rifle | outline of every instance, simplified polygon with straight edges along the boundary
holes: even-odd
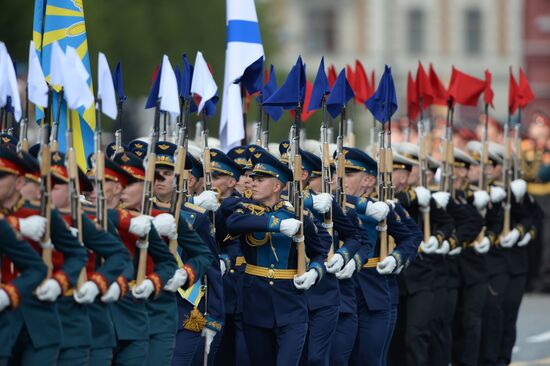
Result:
[[[19,141],[17,147],[17,151],[28,151],[29,147],[28,136],[27,138],[28,132],[28,112],[29,108],[28,89],[28,84],[25,89],[25,113],[23,117],[20,122],[20,132]]]
[[[393,185],[392,181],[393,163],[393,158],[391,144],[391,121],[388,117],[388,127],[387,132],[384,125],[379,134],[378,163],[378,193],[379,201],[386,202],[389,200],[393,200]],[[378,229],[380,232],[380,260],[386,258],[392,249],[392,244],[388,235],[387,226],[387,217],[380,224]]]
[[[331,194],[331,177],[330,162],[329,147],[327,126],[326,117],[326,96],[323,96],[322,103],[322,109],[323,115],[322,119],[321,132],[322,164],[322,193],[326,193]],[[333,229],[332,208],[330,208],[328,212],[324,214],[324,227],[332,238],[333,236]],[[330,259],[334,253],[334,247],[332,243],[331,244],[327,258]],[[345,206],[341,208],[345,213]]]
[[[188,122],[188,117],[190,102],[186,103],[181,101],[181,97],[180,102],[182,112],[178,121],[178,131],[177,142],[178,148],[176,154],[174,171],[173,190],[170,205],[169,213],[174,216],[176,225],[176,231],[178,226],[181,207],[186,202],[188,190],[187,181],[187,177],[185,169],[186,156],[188,147],[188,130],[187,126]],[[177,239],[170,239],[169,244],[169,248],[172,254],[176,257],[178,245]]]
[[[483,130],[482,135],[482,151],[480,161],[480,182],[479,187],[481,190],[488,191],[489,189],[488,185],[487,168],[488,163],[489,165],[488,142],[488,121],[489,117],[488,112],[488,104],[485,104],[485,121]]]
[[[50,229],[52,203],[51,202],[51,156],[50,147],[48,144],[52,102],[52,94],[50,89],[48,101],[48,107],[44,110],[45,116],[40,128],[41,137],[41,141],[39,153],[40,171],[41,178],[40,183],[40,215],[46,219],[47,223],[43,237],[41,238],[42,256],[43,261],[48,269],[47,278],[51,277],[53,267],[52,256],[53,246],[51,242]]]
[[[442,155],[442,160],[443,164],[440,182],[440,190],[451,193],[452,198],[455,198],[454,179],[454,149],[452,139],[452,130],[454,111],[451,99],[449,97],[448,104],[447,119],[442,144],[443,144]]]
[[[145,215],[151,215],[153,204],[154,194],[153,189],[156,157],[155,148],[159,138],[160,120],[160,99],[158,99],[156,104],[153,128],[151,132],[150,139],[149,150],[147,156],[147,165],[145,175],[141,214]],[[141,284],[145,278],[147,258],[147,247],[149,239],[149,234],[147,234],[138,240],[139,252],[139,257],[136,280],[136,285]]]
[[[52,152],[58,151],[58,135],[59,123],[63,98],[63,93],[64,95],[63,89],[61,89],[58,94],[58,108],[56,118],[53,122],[51,131],[50,132],[50,148]]]
[[[263,95],[261,90],[259,94],[260,102],[258,106],[258,121],[254,124],[256,125],[255,129],[256,141],[255,143],[259,146],[262,146],[264,149],[263,143],[264,143],[262,127],[263,113]]]
[[[82,230],[82,223],[79,180],[78,179],[78,169],[76,155],[74,148],[72,136],[72,112],[69,108],[68,113],[68,119],[66,135],[67,149],[67,158],[66,162],[69,179],[69,190],[71,210],[71,219],[72,225],[77,231],[77,237],[80,244],[83,245]],[[79,276],[77,283],[77,288],[81,287],[87,279],[86,267],[84,266]]]
[[[428,140],[427,142],[428,137],[426,129],[429,127],[424,120],[419,120],[417,125],[418,125],[419,162],[420,186],[428,188],[427,178],[428,164]],[[423,210],[422,212],[423,226],[424,242],[427,243],[431,236],[430,215],[429,210]]]
[[[298,232],[293,239],[295,243],[297,251],[297,274],[302,276],[306,271],[306,261],[304,231],[303,227],[304,219],[303,209],[302,176],[302,164],[300,152],[300,140],[301,118],[302,107],[301,103],[298,103],[295,114],[294,131],[292,149],[292,156],[289,156],[289,163],[291,166],[293,171],[292,192],[293,205],[295,210],[295,218],[303,223],[302,224]]]
[[[337,164],[336,162],[337,174],[336,189],[338,202],[344,211],[346,207],[346,197],[344,181],[345,175],[345,158],[343,150],[344,129],[345,113],[345,105],[341,111],[341,116],[339,123],[339,129],[337,139]]]
[[[505,146],[505,150],[503,162],[503,180],[504,188],[506,192],[506,202],[504,206],[504,211],[503,230],[500,237],[504,237],[510,232],[511,216],[511,183],[513,172],[511,161],[510,131],[511,118],[511,114],[509,112],[507,123],[505,124],[504,131],[505,140],[504,142]]]
[[[97,222],[103,230],[107,231],[107,207],[104,186],[105,188],[105,173],[104,169],[105,165],[105,157],[102,148],[101,112],[102,106],[102,102],[101,98],[97,98],[96,121],[96,129],[94,132],[95,157],[94,155],[94,176],[96,195],[96,214]]]
[[[514,126],[514,132],[515,130],[513,145],[514,143],[514,180],[521,178],[523,176],[523,172],[521,152],[521,148],[520,129],[521,125],[522,109],[518,107],[518,122]]]

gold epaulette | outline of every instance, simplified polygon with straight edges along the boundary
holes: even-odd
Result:
[[[254,204],[250,203],[242,203],[243,206],[253,214],[259,216],[264,214],[266,209],[266,208],[259,205]]]
[[[188,202],[186,202],[184,206],[195,211],[199,213],[205,213],[206,211],[206,209],[202,208],[202,207],[192,203]]]
[[[528,183],[527,190],[527,192],[533,195],[537,196],[546,195],[550,194],[550,183]]]

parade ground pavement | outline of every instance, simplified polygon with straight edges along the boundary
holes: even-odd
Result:
[[[518,335],[514,352],[512,366],[550,365],[550,294],[541,295],[537,294],[535,295],[526,295],[523,300],[520,311],[518,322]]]

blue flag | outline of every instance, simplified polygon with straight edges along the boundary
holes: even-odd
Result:
[[[322,57],[319,67],[318,72],[314,81],[313,88],[311,95],[309,104],[308,111],[312,111],[317,110],[322,108],[322,101],[325,96],[330,93],[330,86],[325,72],[324,57]]]
[[[385,69],[380,81],[377,89],[374,95],[365,102],[365,106],[369,109],[375,118],[382,123],[388,122],[393,114],[396,112],[398,107],[396,93],[393,78],[391,74],[391,68],[387,65],[385,65]]]
[[[156,105],[158,98],[162,68],[162,62],[161,64],[158,68],[157,74],[155,78],[149,94],[148,98],[146,102],[145,109],[154,108]]]
[[[120,61],[119,61],[115,69],[113,76],[113,80],[116,93],[119,100],[120,101],[124,101],[128,98],[125,95],[124,91],[122,73],[122,65]]]
[[[188,60],[185,52],[182,57],[183,61],[183,65],[180,74],[176,74],[178,81],[178,89],[180,97],[186,101],[191,103],[190,108],[190,113],[195,113],[197,110],[197,106],[191,95],[190,91],[192,78],[193,74],[193,67]]]
[[[278,88],[275,71],[273,64],[270,67],[270,73],[269,80],[264,86],[262,90],[262,99],[265,101],[278,90]],[[282,107],[274,106],[264,106],[264,110],[274,121],[278,121],[282,115],[283,111]],[[256,100],[260,102],[259,99],[259,95]]]
[[[303,104],[305,96],[306,79],[305,72],[305,68],[302,62],[301,55],[295,64],[292,68],[282,86],[266,100],[264,100],[264,106],[279,106],[285,109],[295,109],[298,104]]]
[[[236,79],[233,83],[236,84],[241,83],[245,88],[249,94],[253,94],[261,90],[263,82],[263,77],[264,59],[262,55],[258,59],[248,66],[246,68],[242,76]]]
[[[342,69],[336,80],[328,98],[326,102],[327,110],[333,118],[337,117],[345,106],[348,101],[354,97],[353,91],[347,80],[346,75],[346,69]]]

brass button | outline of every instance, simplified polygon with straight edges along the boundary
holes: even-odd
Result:
[[[235,270],[234,269],[230,269],[230,273],[235,273]]]
[[[269,281],[269,283],[272,287],[274,284],[274,282],[273,281]]]
[[[267,277],[271,279],[272,278],[274,278],[274,275],[275,273],[273,269],[269,269],[267,272]]]

